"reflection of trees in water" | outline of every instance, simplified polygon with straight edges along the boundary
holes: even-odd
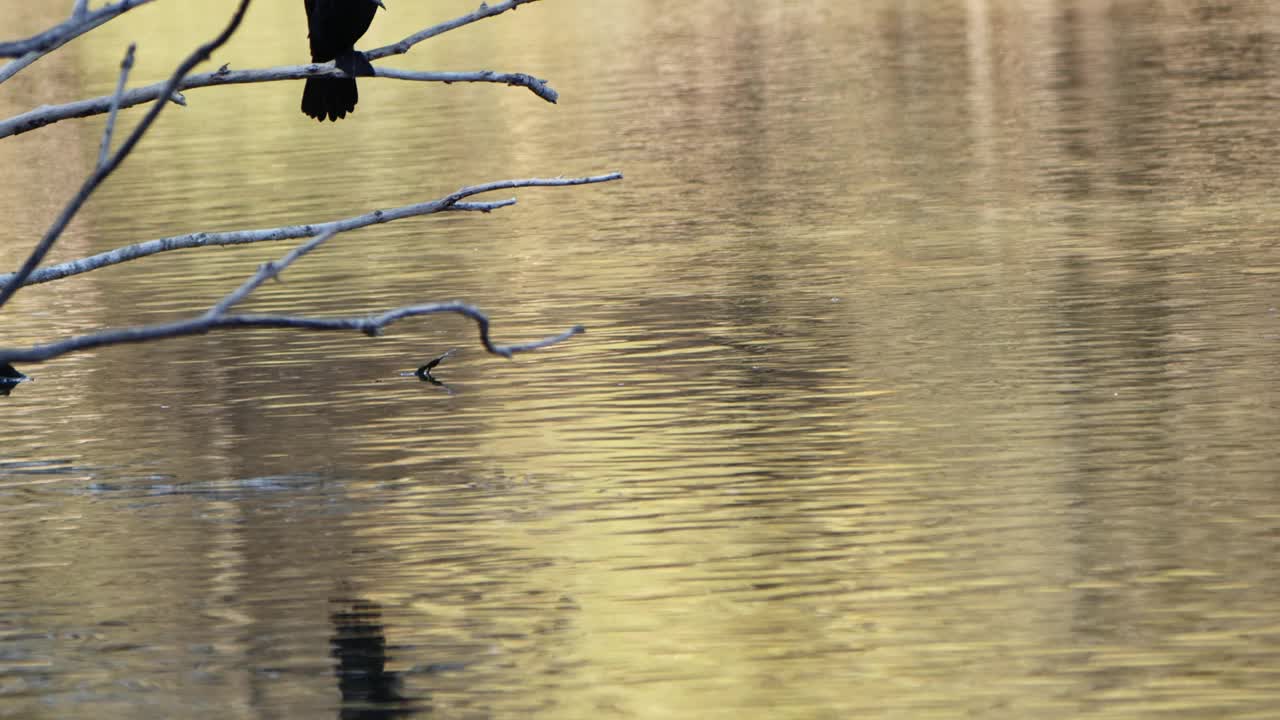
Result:
[[[403,682],[400,673],[387,670],[387,646],[380,605],[370,601],[358,599],[335,599],[336,609],[329,615],[335,631],[331,640],[331,653],[338,661],[335,671],[343,702],[338,716],[343,720],[382,720],[405,717],[430,711],[430,705],[402,694]]]

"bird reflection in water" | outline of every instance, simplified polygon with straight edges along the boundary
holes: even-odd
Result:
[[[388,720],[430,712],[431,707],[403,694],[403,681],[400,673],[387,670],[387,647],[380,606],[376,603],[360,599],[334,599],[337,608],[330,615],[334,630],[331,642],[331,654],[337,659],[336,672],[342,699],[339,720]]]
[[[8,396],[16,385],[24,382],[32,379],[16,369],[10,363],[0,363],[0,396]]]

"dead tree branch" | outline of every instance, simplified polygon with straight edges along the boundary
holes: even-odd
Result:
[[[40,362],[73,352],[125,343],[137,343],[235,328],[287,328],[330,331],[353,330],[375,337],[391,324],[408,318],[441,313],[459,314],[477,323],[481,345],[490,353],[505,357],[559,343],[585,330],[580,326],[529,343],[502,345],[492,342],[488,317],[475,306],[459,301],[401,306],[370,316],[327,318],[288,315],[232,314],[231,309],[295,262],[342,232],[378,223],[446,211],[489,211],[515,204],[514,199],[485,202],[463,202],[468,198],[483,193],[523,187],[580,185],[621,179],[620,173],[574,178],[535,178],[499,181],[464,187],[438,199],[325,223],[226,233],[198,233],[141,243],[41,270],[36,269],[90,196],[124,161],[178,91],[196,79],[207,79],[208,84],[263,81],[244,77],[261,71],[234,74],[225,69],[193,78],[189,72],[224,44],[238,28],[252,0],[242,0],[223,32],[191,53],[164,83],[131,91],[125,90],[135,51],[131,45],[123,61],[116,89],[112,96],[88,102],[103,104],[93,112],[108,112],[97,165],[39,242],[18,271],[0,278],[0,307],[25,285],[44,282],[167,250],[304,237],[311,238],[274,262],[268,263],[200,315],[183,320],[102,331],[24,348],[0,348],[0,365],[15,362]],[[556,94],[542,81],[523,74],[473,73],[423,73],[382,69],[377,74],[398,79],[449,82],[499,82],[525,86],[552,103]],[[379,49],[377,57],[402,53],[424,39],[537,0],[507,0],[411,36],[397,45]],[[138,92],[153,92],[151,108],[116,151],[110,151],[118,110],[133,103]],[[124,11],[152,0],[127,0],[90,12],[86,0],[75,0],[72,18],[62,25],[85,33],[91,20],[107,21],[109,10]],[[28,39],[24,47],[11,43],[0,46],[13,52],[46,52],[75,36],[51,34],[53,30]],[[329,65],[302,66],[297,78],[342,73]],[[295,73],[294,68],[274,69]]]
[[[99,168],[109,163],[111,142],[120,105],[120,99],[124,93],[128,77],[134,63],[136,51],[136,44],[130,44],[122,63],[116,89],[112,99],[107,121],[103,132],[98,163]]]
[[[0,43],[0,57],[11,57],[16,59],[0,67],[0,83],[4,82],[48,53],[130,10],[154,0],[126,0],[106,5],[94,11],[88,11],[86,0],[77,0],[70,18],[55,26],[26,39]]]
[[[313,318],[301,316],[245,314],[237,315],[221,315],[213,318],[201,317],[189,320],[112,330],[79,336],[62,341],[23,348],[0,348],[0,362],[37,363],[75,352],[113,345],[148,342],[177,337],[206,334],[215,330],[241,328],[301,329],[315,331],[357,331],[369,336],[378,336],[390,324],[407,318],[444,313],[461,314],[477,323],[480,342],[489,353],[510,359],[516,354],[544,348],[564,341],[586,330],[581,325],[575,326],[559,334],[527,343],[504,345],[493,343],[490,333],[490,322],[487,316],[475,306],[459,301],[452,301],[399,307],[374,316],[338,318]]]
[[[424,41],[463,26],[501,14],[537,0],[508,0],[491,6],[482,2],[479,8],[473,12],[436,25],[413,34],[395,43],[365,52],[366,57],[371,61],[394,55],[405,54],[414,46]]]
[[[166,106],[167,102],[156,102],[129,135],[118,150],[107,158],[105,163],[100,163],[58,217],[18,271],[0,289],[0,308],[6,303],[35,270],[70,222],[96,189],[127,157]],[[246,12],[251,0],[241,0],[236,12],[221,33],[212,40],[200,46],[181,63],[171,76],[161,97],[168,97],[187,74],[198,64],[208,59],[214,51],[225,43],[239,26]]]
[[[178,321],[103,331],[27,348],[0,348],[0,364],[15,362],[41,362],[74,352],[118,344],[139,343],[183,336],[206,334],[214,330],[240,328],[288,328],[327,331],[358,331],[372,337],[380,335],[387,326],[402,319],[438,313],[461,314],[477,323],[481,343],[489,353],[510,359],[517,353],[540,349],[563,341],[584,331],[583,326],[575,326],[561,333],[528,343],[504,345],[494,343],[490,335],[490,322],[487,316],[475,306],[457,301],[402,306],[373,316],[337,318],[316,318],[286,315],[228,314],[229,309],[240,302],[267,280],[277,277],[291,264],[341,232],[338,228],[329,228],[276,261],[263,264],[256,273],[200,316]]]
[[[488,192],[526,187],[574,186],[619,180],[623,175],[616,173],[574,178],[535,178],[506,180],[465,187],[435,200],[383,210],[323,223],[292,225],[266,229],[219,232],[198,232],[143,242],[36,270],[26,278],[25,284],[40,284],[167,251],[213,246],[225,246],[313,237],[332,229],[344,232],[372,225],[448,211],[471,211],[488,212],[516,204],[514,198],[488,202],[460,202],[466,198]],[[10,283],[15,274],[0,275],[0,283]]]
[[[175,89],[180,91],[204,87],[295,80],[324,76],[342,77],[346,74],[329,63],[237,71],[222,69],[188,77]],[[390,68],[375,68],[375,77],[422,82],[438,82],[448,84],[467,82],[494,83],[525,87],[547,102],[556,103],[559,94],[543,80],[523,73],[499,73],[487,70],[468,72],[437,72],[413,71]],[[0,138],[22,134],[64,120],[102,114],[110,110],[113,96],[108,95],[58,105],[41,107],[0,121]],[[121,96],[121,107],[130,107],[151,102],[165,95],[166,82],[131,89]],[[185,97],[170,94],[177,104],[186,105]]]
[[[329,240],[341,231],[335,228],[330,228],[291,251],[278,261],[265,263],[260,266],[258,271],[238,288],[213,305],[204,317],[212,319],[222,316],[233,306],[243,301],[250,294],[268,280],[278,278],[281,272],[294,262]]]
[[[185,104],[185,98],[172,92],[214,86],[295,80],[324,76],[342,77],[346,75],[331,62],[234,71],[225,67],[216,71],[187,76],[180,84],[166,93],[166,83],[158,83],[129,90],[120,97],[120,107],[129,107],[154,101],[162,97],[171,97],[179,104]],[[502,84],[527,88],[541,99],[551,103],[558,102],[558,93],[543,80],[524,73],[501,73],[489,70],[458,72],[430,72],[377,67],[375,77],[420,82],[438,82],[448,84],[470,82]],[[64,120],[87,117],[109,112],[113,96],[102,96],[58,105],[41,107],[0,121],[0,138],[21,134]],[[536,0],[508,0],[492,7],[482,5],[478,10],[411,35],[396,43],[366,52],[370,60],[406,53],[415,45],[437,35],[507,11]]]

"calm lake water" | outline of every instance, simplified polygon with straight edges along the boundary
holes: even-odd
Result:
[[[1276,159],[1280,146],[1280,7],[1270,2],[773,0],[727,2],[546,0],[432,41],[389,64],[420,69],[525,71],[550,80],[563,99],[552,107],[520,88],[362,80],[358,112],[334,126],[298,114],[298,82],[190,91],[89,205],[54,254],[56,261],[172,234],[322,221],[434,198],[463,185],[505,178],[626,172],[623,183],[515,192],[520,204],[497,213],[409,220],[345,234],[256,293],[247,310],[354,316],[428,300],[467,299],[491,313],[498,342],[528,341],[582,322],[587,334],[512,362],[484,355],[468,322],[449,317],[403,322],[381,337],[253,330],[101,350],[21,368],[37,379],[0,401],[0,718],[1274,718],[1280,703],[1280,253]],[[289,244],[172,253],[25,290],[3,311],[4,344],[20,346],[91,330],[196,315]],[[227,18],[231,1],[155,3],[107,25],[0,86],[0,115],[108,92],[126,43],[140,42],[136,83],[155,80]],[[0,262],[12,269],[92,165],[101,117],[0,140]],[[256,3],[241,34],[210,64],[246,68],[305,60],[302,3]],[[388,3],[363,45],[377,46],[472,9],[475,2]],[[3,40],[32,34],[71,4],[4,0]],[[454,346],[462,349],[436,371],[452,392],[397,375]]]

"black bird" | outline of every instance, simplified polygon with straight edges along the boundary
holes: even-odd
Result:
[[[355,76],[373,76],[373,67],[362,53],[354,50],[354,44],[368,29],[378,8],[386,8],[381,0],[304,0],[307,17],[312,61],[316,63],[334,61],[336,66],[352,76],[348,78],[310,78],[306,80],[301,108],[305,114],[322,122],[326,119],[335,121],[354,111],[359,98]]]

